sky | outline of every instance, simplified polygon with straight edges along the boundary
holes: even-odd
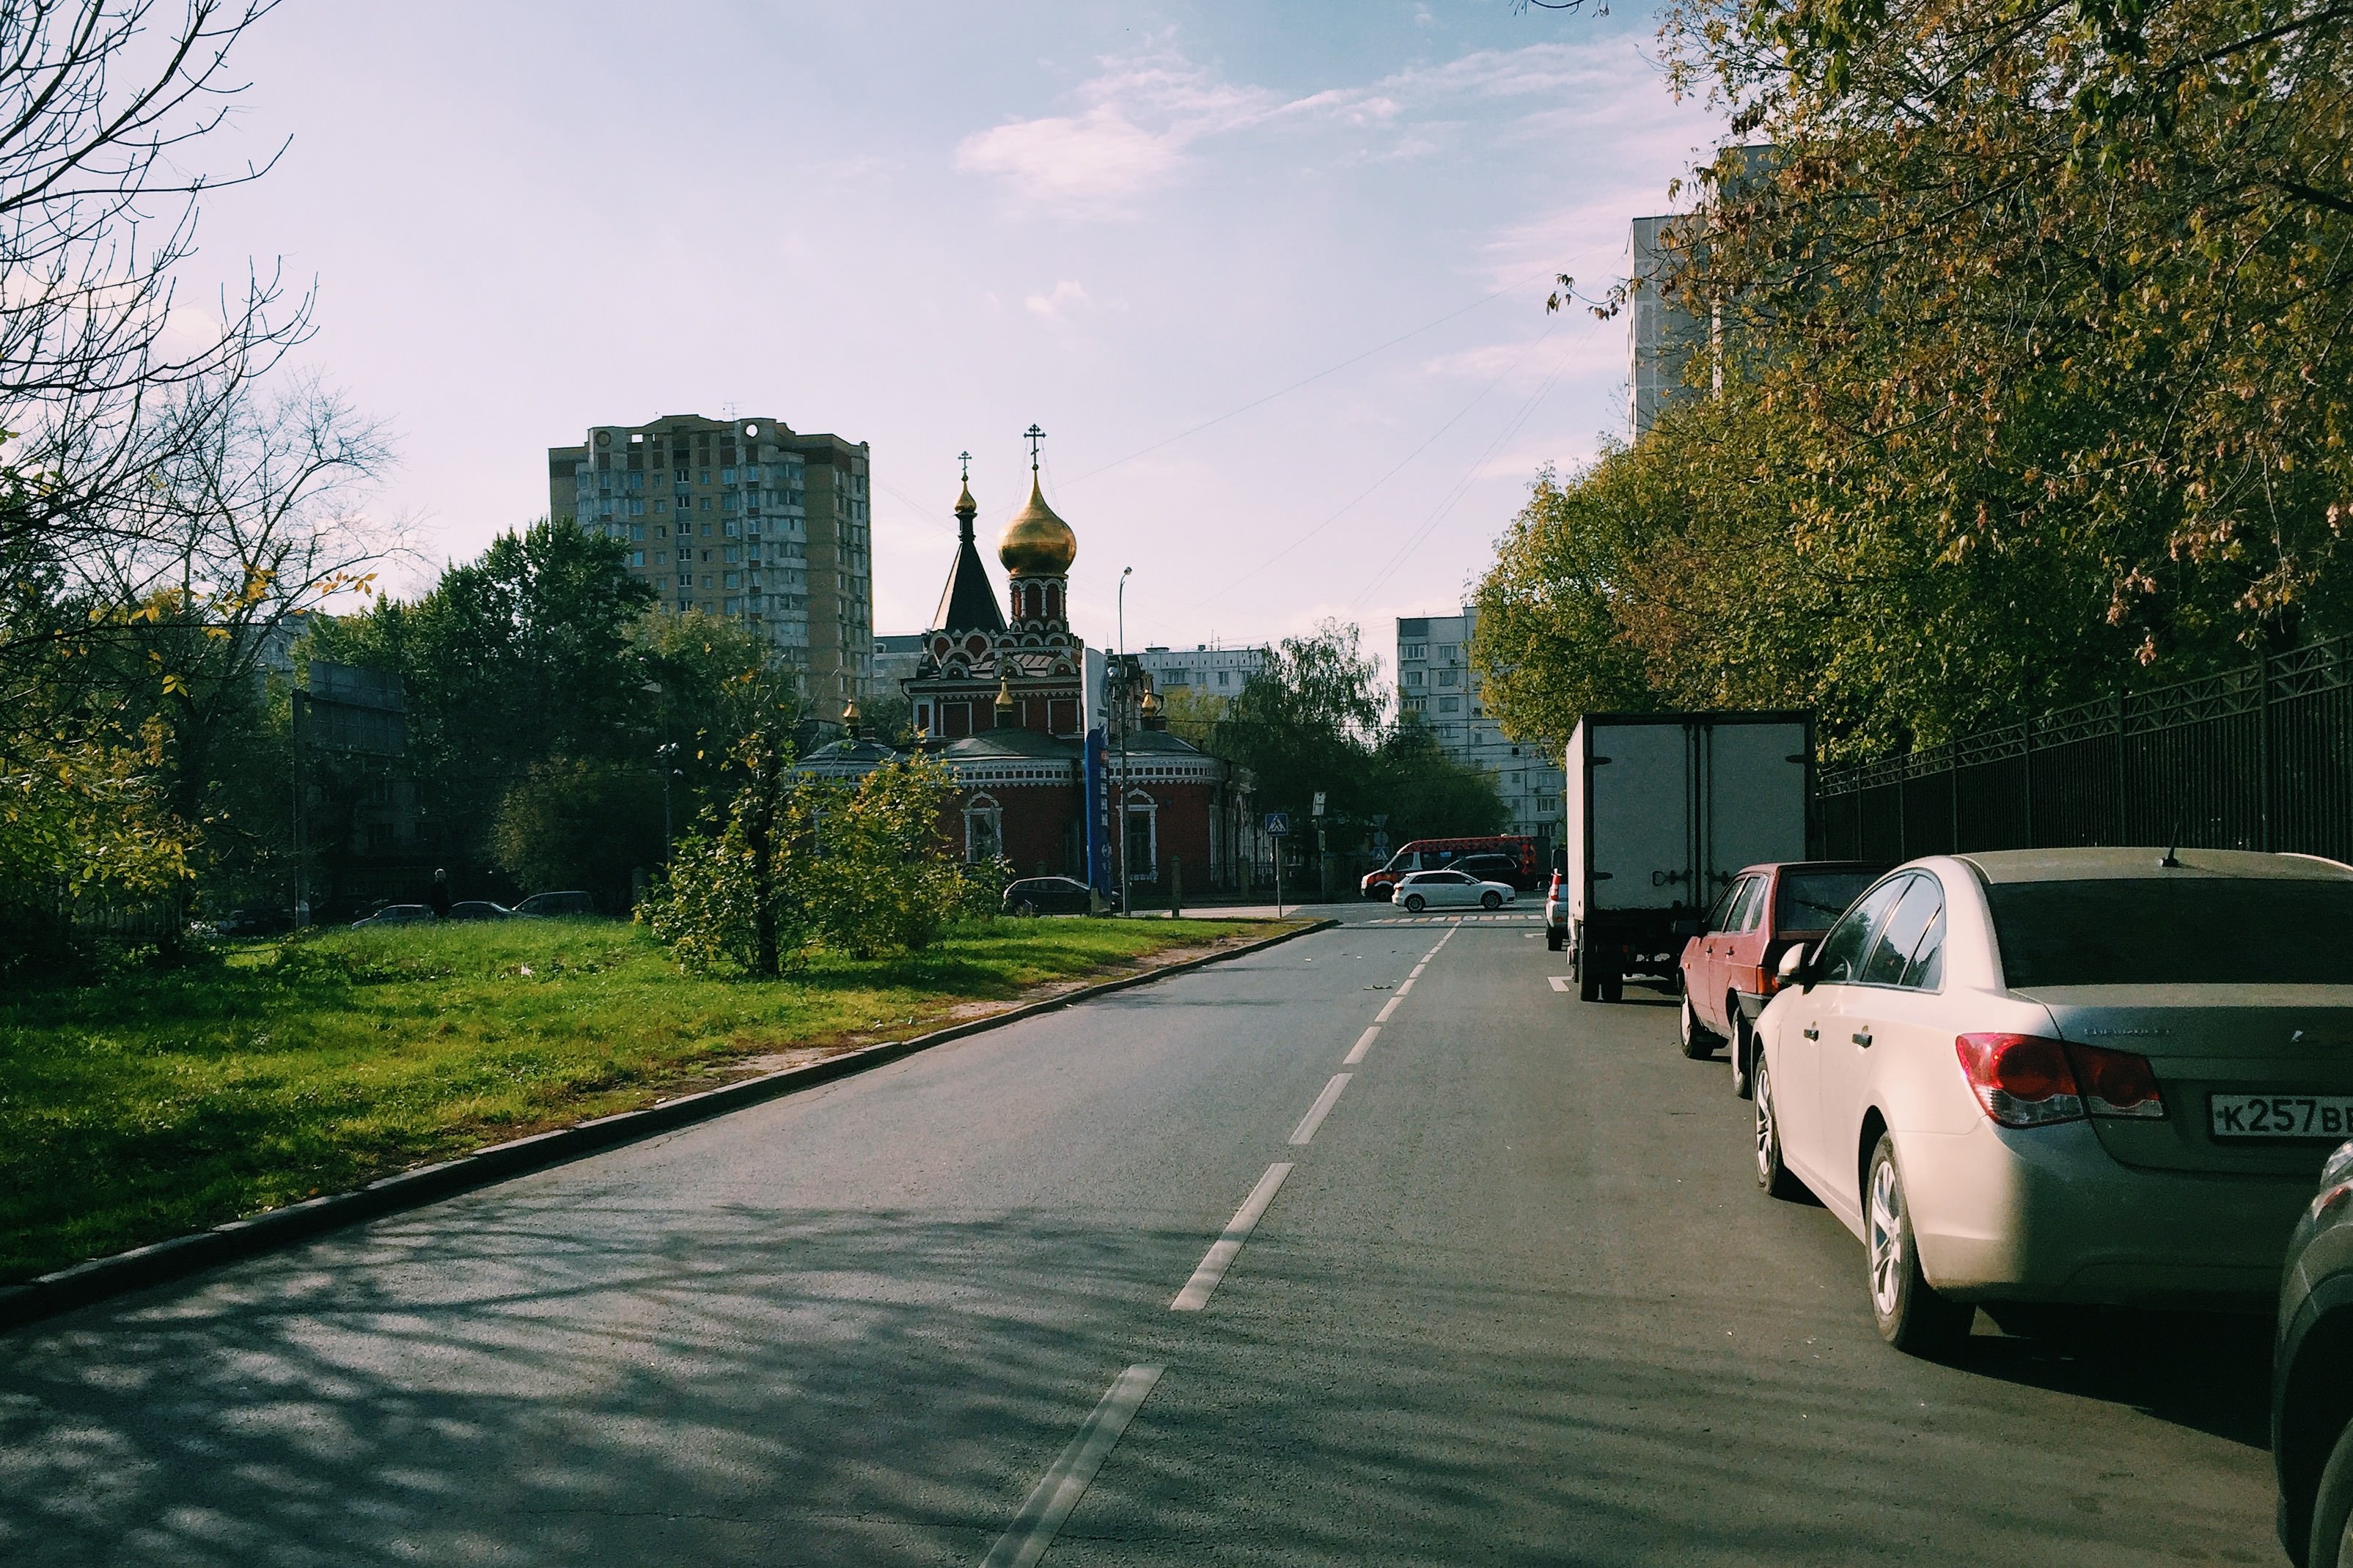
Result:
[[[1572,469],[1626,430],[1626,323],[1543,308],[1556,273],[1598,296],[1624,271],[1628,220],[1668,208],[1668,186],[1718,135],[1704,107],[1667,94],[1648,10],[1565,14],[1494,0],[1196,5],[829,5],[687,0],[660,5],[287,1],[235,57],[246,90],[207,166],[285,146],[265,178],[206,197],[194,281],[241,277],[249,260],[316,289],[316,331],[299,361],[392,433],[400,459],[374,504],[409,525],[417,554],[385,577],[402,594],[546,510],[545,447],[666,413],[767,418],[871,445],[877,631],[925,630],[952,558],[958,453],[969,450],[984,542],[1028,497],[1026,426],[1044,427],[1044,492],[1079,537],[1071,600],[1080,635],[1113,647],[1124,566],[1126,645],[1264,642],[1339,617],[1392,652],[1394,616],[1451,613],[1544,466]]]

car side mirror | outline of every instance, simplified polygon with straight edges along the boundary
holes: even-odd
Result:
[[[1790,947],[1782,954],[1777,967],[1777,976],[1782,986],[1795,984],[1802,990],[1810,988],[1813,979],[1808,964],[1808,950],[1804,944],[1797,944]]]

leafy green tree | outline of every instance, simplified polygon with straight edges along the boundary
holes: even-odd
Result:
[[[793,773],[793,750],[779,730],[770,727],[743,738],[729,760],[739,784],[722,821],[715,811],[706,811],[702,829],[677,845],[664,876],[637,910],[637,917],[694,973],[730,963],[754,978],[775,978],[807,944],[818,931],[816,830],[822,804],[820,789]]]
[[[1289,812],[1297,823],[1308,820],[1315,793],[1326,794],[1328,814],[1356,817],[1379,809],[1369,788],[1367,762],[1378,738],[1385,703],[1377,684],[1378,660],[1362,651],[1360,631],[1354,626],[1327,619],[1311,636],[1283,639],[1226,709],[1214,734],[1217,754],[1250,772],[1263,808]]]
[[[1373,795],[1386,814],[1386,833],[1393,845],[1424,837],[1480,836],[1502,833],[1510,817],[1492,773],[1448,756],[1428,727],[1409,715],[1385,734],[1373,759]]]
[[[887,950],[920,951],[934,941],[944,921],[965,902],[965,870],[943,826],[943,813],[955,794],[953,776],[939,760],[920,755],[884,763],[822,807],[818,826],[818,851],[822,872],[815,900],[818,927],[827,944],[861,959]]]
[[[531,889],[587,889],[614,905],[625,899],[635,870],[659,866],[664,849],[659,759],[624,763],[554,757],[534,764],[501,799],[491,839],[501,866]]]

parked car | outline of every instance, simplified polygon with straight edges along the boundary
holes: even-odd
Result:
[[[430,907],[421,904],[390,904],[352,923],[353,929],[432,921],[436,916]]]
[[[1503,856],[1514,868],[1513,874],[1500,878],[1514,886],[1534,886],[1541,872],[1542,848],[1538,839],[1523,836],[1501,835],[1411,840],[1398,848],[1388,862],[1362,877],[1359,889],[1365,898],[1377,900],[1391,899],[1397,883],[1412,871],[1454,868],[1456,861],[1472,855]]]
[[[1882,1336],[1904,1350],[1936,1354],[1967,1334],[1973,1302],[2242,1307],[2273,1300],[2285,1243],[2323,1160],[2353,1113],[2353,867],[2306,857],[2225,851],[2101,848],[1986,853],[1915,860],[1869,888],[1814,949],[1790,948],[1778,968],[1785,983],[1759,1016],[1754,1144],[1759,1184],[1780,1194],[1804,1185],[1865,1243],[1868,1296]]]
[[[1778,984],[1775,968],[1788,947],[1818,941],[1857,896],[1888,869],[1884,863],[1803,861],[1752,865],[1740,870],[1705,917],[1682,928],[1688,938],[1679,962],[1683,996],[1680,1039],[1684,1056],[1702,1059],[1730,1044],[1735,1093],[1746,1099],[1752,1076],[1754,1021]]]
[[[539,892],[525,898],[513,909],[516,914],[535,917],[592,915],[596,912],[592,894],[580,890]]]
[[[290,930],[293,924],[289,911],[265,907],[250,907],[235,910],[214,923],[214,933],[219,937],[248,937],[281,934]]]
[[[1493,911],[1516,900],[1516,890],[1507,882],[1483,880],[1454,869],[1409,873],[1398,881],[1393,901],[1413,913],[1431,907],[1481,907]]]
[[[2319,1189],[2290,1238],[2281,1287],[2274,1343],[2272,1419],[2280,1537],[2290,1559],[2301,1568],[2353,1568],[2353,1141],[2338,1146],[2321,1172]]]
[[[1566,873],[1556,869],[1551,875],[1544,908],[1547,948],[1551,951],[1562,951],[1567,943],[1568,930],[1567,904],[1565,888]]]
[[[452,905],[448,919],[453,921],[496,921],[514,918],[516,911],[490,900],[460,900]]]
[[[1021,879],[1008,884],[1000,901],[1003,911],[1009,915],[1085,914],[1093,910],[1092,890],[1084,883],[1067,877],[1051,876]]]

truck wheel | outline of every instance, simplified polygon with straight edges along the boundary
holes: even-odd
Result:
[[[1699,1060],[1711,1058],[1720,1042],[1715,1036],[1703,1026],[1696,1016],[1690,996],[1686,992],[1682,1002],[1680,1013],[1680,1044],[1683,1054],[1687,1059]]]
[[[1546,936],[1546,944],[1549,951],[1558,952],[1564,948],[1563,934],[1556,928],[1547,928]]]
[[[1623,974],[1615,960],[1605,963],[1600,980],[1601,1001],[1614,1005],[1622,1001],[1623,986]]]
[[[1593,1004],[1601,1000],[1600,980],[1597,963],[1588,942],[1580,942],[1573,956],[1573,967],[1577,977],[1579,1000]]]

